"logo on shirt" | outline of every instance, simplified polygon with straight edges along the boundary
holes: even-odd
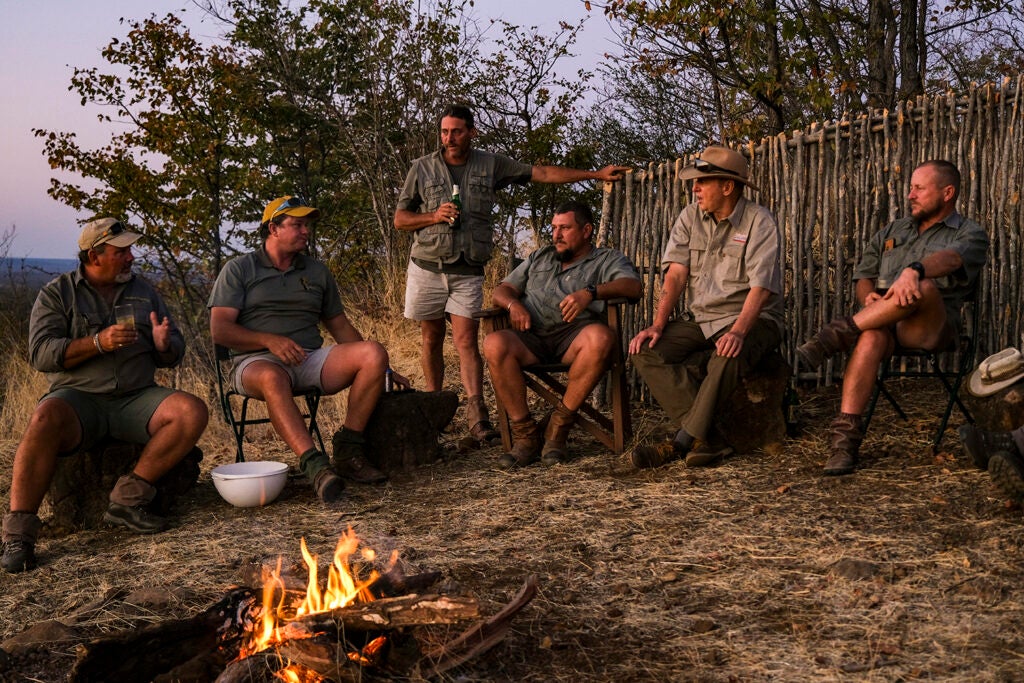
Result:
[[[732,236],[731,240],[736,243],[741,244],[746,244],[748,237],[746,234],[736,234]]]

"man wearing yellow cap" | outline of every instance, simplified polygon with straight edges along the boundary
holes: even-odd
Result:
[[[260,228],[263,245],[254,252],[234,258],[225,265],[217,279],[208,303],[211,311],[211,332],[214,342],[232,349],[233,361],[231,380],[238,392],[266,401],[273,427],[299,459],[300,467],[323,502],[338,501],[345,486],[341,476],[361,483],[378,483],[387,478],[365,458],[363,432],[383,389],[390,358],[380,343],[365,340],[346,317],[336,282],[327,266],[306,254],[311,225],[320,212],[295,195],[276,198],[265,207]],[[350,387],[344,427],[334,438],[333,464],[327,455],[317,450],[293,398],[294,392],[315,387],[330,395]],[[325,347],[318,327],[321,322],[337,343]],[[407,384],[406,380],[394,374],[397,383]]]
[[[147,508],[158,493],[154,485],[195,446],[208,421],[207,405],[193,395],[154,384],[156,368],[177,366],[184,354],[184,339],[170,317],[165,303],[150,283],[132,273],[132,245],[141,237],[112,217],[86,223],[78,240],[80,267],[47,283],[36,297],[30,318],[29,347],[31,366],[47,374],[51,388],[37,405],[15,454],[10,494],[10,511],[4,518],[2,568],[11,573],[36,567],[35,546],[41,523],[36,513],[51,483],[59,457],[86,450],[107,437],[145,445],[132,471],[116,480],[104,520],[138,533],[156,533],[166,528],[168,520]],[[115,318],[115,307],[129,306],[122,317]]]
[[[713,428],[713,416],[724,407],[744,374],[757,365],[763,356],[780,344],[784,322],[779,228],[768,209],[742,196],[745,185],[755,191],[748,178],[748,163],[741,154],[720,145],[706,148],[679,177],[691,180],[695,200],[685,207],[673,225],[662,261],[663,284],[653,324],[633,337],[628,347],[634,364],[655,397],[679,429],[671,443],[639,446],[630,456],[635,467],[656,467],[672,459],[683,458],[688,466],[707,466],[731,452],[726,439]],[[687,318],[670,320],[685,289]],[[702,359],[700,372],[693,370],[696,358]]]

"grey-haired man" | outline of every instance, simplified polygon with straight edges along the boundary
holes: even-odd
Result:
[[[36,297],[30,318],[29,349],[31,366],[47,374],[51,388],[37,405],[15,454],[10,499],[10,511],[4,518],[2,568],[11,573],[36,567],[35,546],[41,523],[36,513],[52,481],[58,458],[87,449],[107,437],[145,445],[132,472],[119,478],[112,491],[104,520],[139,533],[154,533],[165,529],[169,521],[146,508],[156,495],[155,484],[194,447],[209,420],[206,404],[194,395],[155,385],[155,369],[179,364],[186,346],[159,293],[145,280],[132,273],[132,245],[141,237],[112,217],[86,223],[78,239],[80,267],[47,283]],[[134,325],[115,321],[114,307],[125,304],[132,305]]]

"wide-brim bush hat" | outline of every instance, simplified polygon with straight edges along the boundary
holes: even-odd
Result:
[[[716,178],[729,179],[742,183],[756,192],[760,190],[749,181],[749,166],[746,158],[732,149],[722,146],[709,146],[696,157],[689,164],[681,173],[679,177],[685,180],[697,178]]]
[[[1024,357],[1018,349],[1010,347],[1003,350],[983,360],[979,366],[971,375],[968,381],[967,389],[973,396],[982,397],[991,395],[1019,381],[1024,378]]]

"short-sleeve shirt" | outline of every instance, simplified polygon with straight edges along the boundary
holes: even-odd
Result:
[[[185,343],[161,296],[149,282],[137,275],[116,289],[113,301],[110,305],[86,279],[83,269],[81,265],[77,270],[62,274],[43,287],[38,294],[31,311],[29,335],[30,363],[36,369],[45,373],[50,383],[50,392],[59,388],[73,388],[84,392],[117,396],[155,385],[155,370],[159,367],[172,367],[180,362],[184,355]],[[133,306],[138,339],[135,343],[94,356],[72,368],[66,370],[63,365],[68,346],[76,339],[92,336],[114,323],[113,306],[127,303]],[[155,312],[158,320],[169,319],[171,328],[169,350],[163,354],[156,351],[152,336],[151,312]]]
[[[957,321],[962,302],[970,293],[987,257],[988,238],[983,228],[976,222],[954,212],[943,220],[919,234],[916,220],[911,217],[905,217],[892,222],[870,238],[862,257],[853,274],[855,280],[874,279],[878,288],[888,288],[908,265],[938,251],[950,249],[959,254],[963,262],[961,267],[953,273],[934,279],[944,301],[948,314]]]
[[[731,326],[739,316],[751,287],[761,287],[771,293],[761,310],[760,317],[773,321],[781,331],[784,327],[782,268],[780,258],[780,232],[774,218],[766,208],[741,197],[731,214],[721,221],[701,210],[696,202],[687,205],[677,218],[672,228],[662,262],[663,269],[673,262],[689,267],[689,275],[686,289],[687,307],[707,338]]]
[[[344,312],[336,280],[326,265],[304,254],[296,255],[290,267],[282,272],[274,267],[262,246],[257,251],[239,256],[229,261],[218,275],[208,302],[208,308],[223,307],[238,309],[239,313],[236,322],[249,330],[286,336],[307,350],[320,348],[324,342],[319,327],[320,321],[330,319]]]
[[[617,250],[596,246],[585,257],[563,268],[563,264],[557,260],[556,249],[551,245],[535,251],[507,277],[503,281],[523,294],[521,301],[530,313],[532,324],[539,331],[549,331],[565,324],[558,304],[569,294],[584,289],[589,285],[596,285],[623,278],[640,279],[636,269],[626,256]],[[577,316],[576,321],[605,320],[606,305],[604,301],[593,301]]]

